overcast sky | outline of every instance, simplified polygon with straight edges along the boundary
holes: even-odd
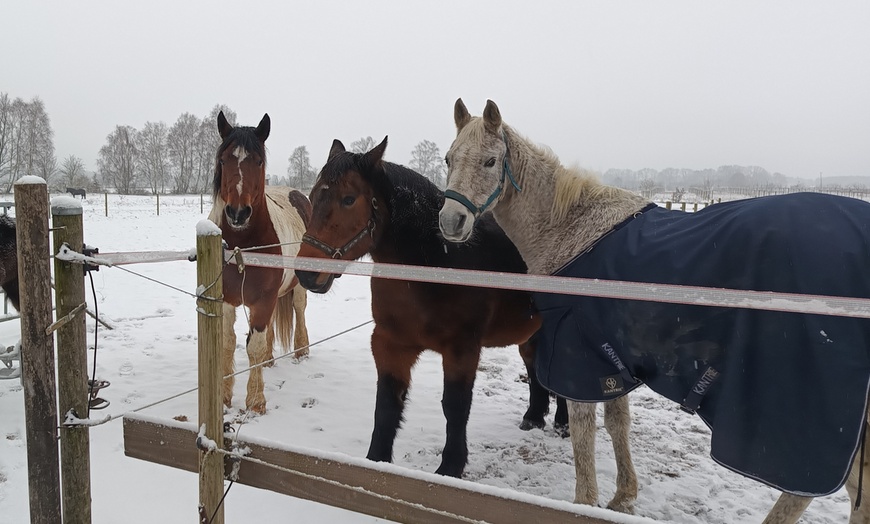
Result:
[[[534,141],[551,147],[566,164],[578,163],[591,169],[684,167],[698,169],[729,164],[756,165],[791,176],[870,175],[870,1],[705,2],[687,1],[592,2],[580,1],[320,1],[224,2],[212,1],[101,1],[49,2],[19,0],[3,3],[0,37],[0,92],[28,100],[40,96],[52,121],[58,160],[75,153],[93,170],[98,151],[117,124],[141,128],[146,121],[163,121],[171,126],[183,111],[203,117],[218,102],[235,109],[241,125],[255,125],[265,112],[272,118],[272,133],[268,141],[270,174],[285,175],[288,157],[296,146],[307,145],[314,167],[322,166],[333,137],[349,143],[363,136],[391,137],[386,159],[407,164],[412,148],[424,138],[436,142],[444,154],[454,136],[453,102],[461,96],[473,114],[480,114],[488,97],[498,103],[505,121]]]

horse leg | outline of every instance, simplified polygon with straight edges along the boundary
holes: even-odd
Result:
[[[273,367],[274,363],[273,356],[273,351],[275,339],[275,331],[274,324],[271,322],[267,324],[266,335],[265,349],[263,357],[264,361],[263,367]]]
[[[557,406],[554,418],[554,429],[558,435],[564,438],[569,436],[568,410],[566,398],[556,395],[556,404]]]
[[[868,494],[867,483],[870,482],[870,457],[867,456],[866,450],[868,445],[870,445],[870,428],[866,428],[863,445],[865,452],[863,453],[859,450],[853,462],[846,484],[846,489],[849,494],[852,507],[849,524],[866,524],[870,523],[870,497]],[[860,504],[856,507],[859,497],[862,499]],[[861,455],[865,455],[863,462]]]
[[[796,524],[812,500],[812,497],[806,497],[794,495],[783,492],[764,520],[762,524]]]
[[[442,409],[447,422],[446,428],[447,436],[446,442],[442,455],[442,461],[436,473],[459,478],[463,473],[468,454],[466,431],[472,400],[473,387],[480,356],[480,347],[455,348],[442,352],[442,358],[444,373],[444,388],[442,400]]]
[[[223,401],[225,406],[229,408],[232,404],[232,400],[234,383],[234,355],[236,343],[236,338],[234,327],[236,316],[236,307],[224,301],[222,311],[223,319],[222,323],[223,337],[223,371],[225,378],[223,382]]]
[[[293,310],[295,314],[294,345],[294,349],[297,351],[296,358],[308,357],[309,353],[308,347],[310,343],[306,323],[305,312],[307,305],[307,291],[301,286],[297,285],[291,291],[293,298]]]
[[[519,427],[522,430],[527,431],[535,428],[542,429],[546,426],[544,417],[549,411],[549,393],[538,381],[534,362],[535,354],[535,347],[531,341],[519,344],[519,351],[527,370],[529,389],[529,405],[527,410]]]
[[[596,404],[568,401],[568,408],[570,434],[573,450],[576,475],[575,494],[575,503],[591,505],[596,505],[598,498],[598,490],[595,472],[595,458],[594,454],[596,425]]]
[[[372,336],[372,351],[378,375],[374,420],[374,427],[368,452],[366,456],[369,460],[387,462],[392,462],[393,446],[397,432],[403,420],[402,415],[411,377],[411,370],[422,350],[394,343],[375,326]]]
[[[616,483],[617,489],[613,499],[608,503],[607,508],[616,511],[633,514],[634,505],[638,492],[638,486],[636,474],[632,460],[629,440],[630,424],[630,417],[629,404],[627,394],[605,403],[604,408],[604,425],[612,440],[617,466],[617,479]]]
[[[269,309],[260,304],[250,306],[250,325],[246,347],[250,365],[254,367],[249,372],[247,386],[246,409],[262,414],[266,412],[266,403],[264,393],[263,366],[261,364],[266,361],[271,353],[272,348],[267,345],[267,328],[270,324],[274,306],[274,301]]]

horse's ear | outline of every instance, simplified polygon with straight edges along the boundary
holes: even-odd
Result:
[[[388,138],[386,135],[382,142],[368,152],[363,155],[363,162],[371,168],[378,168],[382,166],[383,158],[387,146]]]
[[[268,137],[270,133],[270,118],[268,114],[264,114],[264,115],[260,122],[255,130],[255,135],[261,142],[265,142]]]
[[[455,103],[454,108],[454,120],[457,128],[457,132],[464,128],[468,123],[471,119],[471,115],[464,104],[461,98],[458,98]]]
[[[502,124],[502,118],[499,110],[496,104],[491,100],[487,100],[487,103],[483,113],[485,129],[493,133],[497,133]]]
[[[334,139],[331,147],[329,152],[327,161],[331,160],[335,156],[341,153],[346,152],[346,148],[340,140]]]
[[[217,118],[217,125],[220,136],[222,140],[226,138],[233,130],[233,126],[229,124],[222,111],[220,111]]]

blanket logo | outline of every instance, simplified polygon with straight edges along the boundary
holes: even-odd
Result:
[[[603,395],[607,396],[618,395],[624,392],[624,385],[622,377],[619,375],[611,375],[613,376],[601,377],[600,381]]]

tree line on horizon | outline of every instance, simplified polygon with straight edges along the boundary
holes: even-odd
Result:
[[[214,128],[218,113],[222,111],[230,124],[236,125],[236,113],[226,105],[217,104],[202,118],[188,112],[183,113],[171,126],[161,121],[148,121],[140,129],[127,125],[116,125],[98,151],[96,172],[89,172],[80,156],[70,155],[59,164],[55,155],[54,134],[44,103],[36,96],[29,103],[20,98],[12,100],[7,93],[0,93],[0,191],[10,192],[15,181],[26,175],[40,175],[53,190],[62,190],[68,187],[84,188],[90,192],[112,191],[122,194],[151,193],[210,193],[216,151],[221,142]],[[307,147],[301,144],[292,151],[285,176],[269,174],[270,183],[292,185],[301,189],[309,189],[315,181],[317,170],[311,164]],[[444,187],[446,171],[438,145],[424,139],[412,151],[409,166],[428,178],[440,187]],[[364,137],[350,144],[353,152],[366,152],[376,145],[372,137]]]
[[[202,118],[185,111],[171,126],[161,121],[148,121],[139,129],[126,125],[116,125],[99,149],[96,172],[89,172],[81,158],[72,153],[59,163],[55,155],[54,134],[45,105],[38,96],[26,101],[20,98],[11,99],[7,93],[0,93],[0,191],[11,192],[13,183],[24,175],[41,176],[52,189],[62,190],[66,187],[86,188],[90,193],[110,190],[123,194],[152,193],[209,193],[217,148],[221,141],[214,128],[218,113],[222,111],[231,125],[236,125],[236,113],[226,105],[217,104]],[[755,166],[726,165],[713,169],[694,170],[681,168],[628,170],[610,169],[601,174],[602,182],[635,191],[647,196],[664,191],[688,190],[705,200],[715,187],[773,187],[804,186],[807,181],[790,177]],[[423,139],[413,149],[407,166],[423,175],[441,188],[445,188],[446,168],[440,148],[433,142]],[[289,185],[305,190],[310,189],[319,171],[312,166],[307,146],[301,145],[292,150],[285,175],[269,175],[269,183]],[[349,149],[358,153],[365,152],[377,145],[370,135],[351,142]]]

